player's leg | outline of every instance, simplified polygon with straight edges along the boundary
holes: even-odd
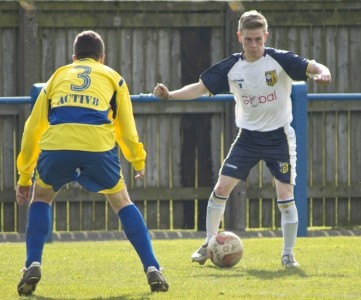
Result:
[[[37,162],[36,181],[32,200],[29,207],[27,228],[26,233],[26,261],[23,276],[18,286],[18,294],[31,295],[35,289],[37,283],[40,279],[41,275],[40,265],[42,260],[42,255],[45,241],[51,227],[51,205],[61,187],[65,184],[74,180],[76,174],[74,166],[77,162],[76,152],[68,151],[42,151]]]
[[[149,268],[147,267],[154,266],[159,269],[159,264],[155,257],[152,247],[150,238],[147,227],[141,214],[137,207],[133,204],[129,198],[126,188],[124,187],[122,190],[115,193],[105,195],[115,213],[118,215],[123,227],[124,232],[131,243],[137,252],[142,262],[145,272]]]
[[[112,208],[118,215],[123,227],[124,232],[136,251],[143,265],[144,270],[147,275],[148,282],[152,291],[167,291],[169,287],[165,279],[161,273],[159,264],[156,258],[152,247],[151,240],[148,229],[140,212],[136,206],[131,201],[125,186],[120,191],[113,193],[105,194],[106,197]]]
[[[281,225],[283,237],[282,264],[287,267],[299,267],[299,264],[294,260],[294,256],[293,251],[296,240],[298,227],[298,213],[293,194],[293,185],[281,182],[276,179],[277,201],[278,207],[281,213]]]
[[[18,285],[18,293],[21,295],[31,295],[35,290],[37,284],[41,278],[41,264],[44,245],[51,226],[51,204],[56,194],[51,188],[44,188],[37,184],[34,185],[34,195],[29,207],[27,228],[26,231],[26,259],[24,273]]]
[[[213,191],[210,196],[207,207],[206,226],[207,234],[206,239],[202,246],[196,251],[191,256],[192,261],[203,265],[206,261],[208,259],[207,250],[208,243],[213,236],[217,234],[221,221],[223,217],[228,197],[240,180],[246,180],[250,170],[259,160],[259,156],[252,146],[252,141],[253,139],[249,131],[241,129],[229,152],[222,166],[218,180]]]
[[[214,190],[211,194],[208,202],[207,211],[206,225],[207,235],[205,243],[208,243],[213,236],[217,234],[221,222],[225,211],[226,203],[230,194],[233,189],[238,183],[240,181],[239,179],[223,175],[220,175],[216,184]]]
[[[240,180],[228,176],[220,175],[214,190],[211,194],[208,202],[206,218],[206,229],[207,233],[205,241],[199,249],[192,254],[191,258],[192,262],[196,262],[202,265],[205,263],[208,258],[207,250],[208,244],[210,240],[213,236],[217,234],[221,222],[225,211],[226,203],[230,194],[233,189],[237,184]]]
[[[90,152],[82,153],[82,163],[76,181],[80,183],[85,188],[90,191],[101,193],[105,195],[110,205],[121,221],[125,234],[135,249],[142,262],[145,272],[152,271],[147,274],[148,278],[148,283],[151,278],[150,286],[152,291],[164,291],[168,290],[168,285],[160,272],[159,264],[155,257],[152,247],[148,229],[141,214],[135,205],[131,201],[128,194],[122,174],[120,162],[118,155],[118,150],[116,147],[108,151],[102,152]]]
[[[278,207],[281,213],[281,225],[283,236],[282,265],[289,267],[297,267],[300,265],[294,260],[293,251],[297,235],[298,223],[298,214],[294,197],[294,189],[296,174],[296,146],[295,133],[292,127],[286,126],[285,128],[281,128],[272,132],[267,138],[270,143],[269,150],[266,154],[266,163],[271,172],[275,177],[277,196],[277,201]]]
[[[34,261],[41,263],[42,254],[45,241],[51,227],[51,205],[56,195],[52,188],[46,188],[42,187],[38,184],[35,184],[34,189],[34,195],[33,199],[30,204],[29,208],[28,217],[28,221],[26,233],[26,237],[27,257],[25,267],[29,267]]]
[[[65,184],[74,180],[76,174],[74,164],[77,160],[74,153],[71,151],[42,151],[37,162],[36,177],[36,182],[34,188],[33,198],[30,204],[26,237],[27,249],[27,254],[26,267],[29,267],[32,262],[36,261],[41,263],[41,256],[46,236],[49,232],[51,221],[51,205],[61,187]]]

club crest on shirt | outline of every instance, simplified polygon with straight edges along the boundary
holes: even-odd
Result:
[[[269,86],[274,86],[277,82],[277,75],[276,70],[270,70],[272,71],[267,71],[265,72],[266,84]]]

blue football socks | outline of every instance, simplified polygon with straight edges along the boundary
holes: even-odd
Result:
[[[148,229],[145,224],[144,220],[140,212],[136,206],[133,204],[125,207],[121,209],[118,213],[118,215],[122,224],[124,232],[128,239],[131,243],[135,249],[139,256],[143,265],[145,272],[149,266],[155,266],[159,271],[159,264],[156,259],[152,248],[151,241],[149,234]]]
[[[42,202],[35,202],[30,205],[28,215],[28,221],[26,233],[26,247],[27,255],[25,267],[28,268],[32,262],[36,261],[41,263],[43,249],[47,235],[48,235],[51,223],[51,207],[48,203]]]

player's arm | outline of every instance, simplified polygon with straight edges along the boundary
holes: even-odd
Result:
[[[19,178],[16,191],[16,200],[20,206],[29,200],[30,196],[33,174],[40,151],[39,142],[42,134],[48,126],[48,99],[46,94],[43,89],[39,95],[38,99],[36,101],[31,114],[25,123],[20,152],[17,158],[17,169],[19,174]]]
[[[43,89],[40,93],[36,101],[33,109],[31,114],[27,120],[25,124],[21,145],[21,149],[19,154],[17,158],[17,167],[19,175],[20,175],[18,183],[23,186],[29,186],[32,184],[31,180],[36,164],[40,151],[39,143],[41,136],[48,126],[48,106],[49,104],[47,95]]]
[[[116,115],[114,119],[114,130],[117,142],[125,158],[131,163],[133,167],[137,172],[136,178],[140,178],[144,175],[144,171],[146,155],[143,144],[139,140],[135,122],[133,112],[131,101],[128,89],[125,81],[122,81],[122,85],[118,88],[116,99]]]
[[[315,62],[317,61],[311,60],[308,65],[307,72],[308,77],[312,78],[314,81],[320,84],[325,85],[331,83],[332,78],[331,75],[330,71],[325,65]]]
[[[204,84],[203,84],[202,80],[200,80],[196,83],[190,84],[185,86],[180,89],[172,91],[169,91],[167,87],[164,85],[160,83],[158,83],[154,89],[154,90],[153,94],[158,97],[165,100],[190,100],[198,98],[207,93],[208,91]]]

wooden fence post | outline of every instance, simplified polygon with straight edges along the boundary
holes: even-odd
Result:
[[[19,93],[26,96],[29,92],[34,81],[38,81],[39,71],[39,59],[38,30],[37,9],[34,3],[20,1],[19,20],[19,71],[18,75]]]
[[[20,95],[28,95],[31,87],[38,77],[39,62],[38,53],[38,35],[37,12],[35,4],[24,1],[19,1],[20,6],[19,13],[19,53],[18,62],[19,60],[18,69],[18,91]],[[28,206],[22,206],[18,208],[18,221],[17,227],[19,233],[24,233],[26,229]],[[29,114],[29,108],[24,106],[22,113],[25,116]],[[24,124],[19,124],[21,131],[23,128]]]

